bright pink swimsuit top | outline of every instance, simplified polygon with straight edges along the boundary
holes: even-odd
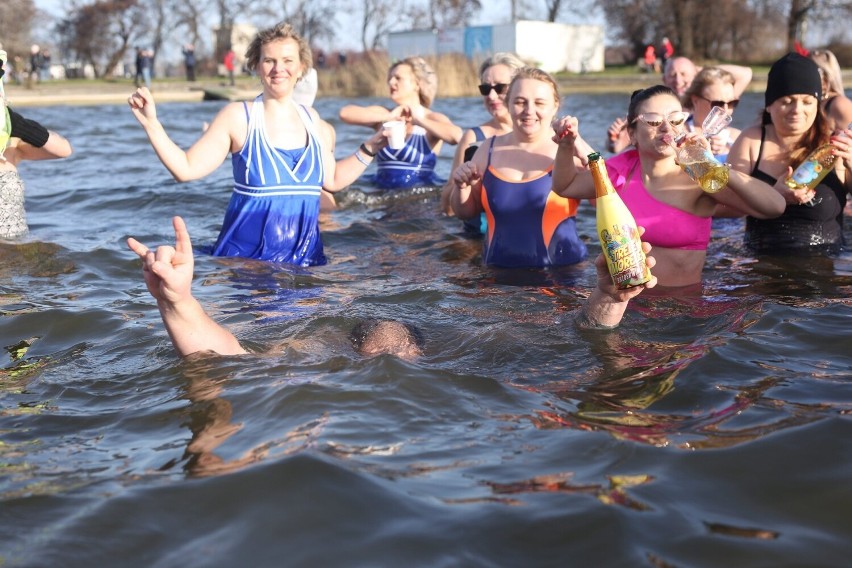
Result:
[[[638,153],[634,148],[606,160],[608,174],[616,190],[634,217],[638,225],[645,227],[645,232],[642,238],[653,246],[675,249],[690,250],[706,250],[710,239],[712,218],[697,216],[662,202],[651,196],[643,185]],[[629,177],[630,183],[626,185]]]

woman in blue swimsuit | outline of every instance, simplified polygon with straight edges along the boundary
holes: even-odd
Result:
[[[288,24],[280,23],[272,28],[260,31],[251,42],[245,56],[247,67],[257,72],[264,90],[253,102],[231,102],[221,110],[201,136],[186,152],[171,140],[158,120],[153,98],[147,88],[141,87],[128,99],[131,110],[144,129],[159,158],[178,182],[200,179],[215,171],[231,152],[234,180],[233,192],[213,254],[219,256],[237,256],[307,266],[326,263],[318,222],[322,190],[337,191],[355,181],[386,142],[379,131],[354,154],[335,163],[333,155],[334,134],[330,126],[322,121],[314,109],[296,104],[293,100],[294,87],[311,66],[311,48]]]
[[[461,139],[462,129],[451,122],[447,116],[429,109],[437,93],[437,76],[430,66],[421,57],[409,57],[394,64],[387,73],[391,99],[396,106],[390,109],[377,105],[370,106],[346,105],[339,111],[340,119],[349,124],[367,126],[381,132],[383,123],[400,119],[406,121],[406,143],[402,149],[394,150],[386,147],[377,153],[377,172],[373,179],[374,184],[381,189],[398,189],[425,186],[443,185],[443,180],[437,178],[434,171],[438,153],[443,142],[455,145]]]
[[[461,165],[453,172],[450,202],[455,214],[462,219],[477,217],[484,211],[487,218],[487,230],[484,242],[483,263],[490,265],[508,267],[538,267],[575,264],[586,257],[586,246],[577,235],[575,217],[579,201],[558,196],[551,191],[553,164],[557,149],[551,125],[561,104],[556,84],[550,75],[541,70],[526,67],[518,70],[509,88],[507,101],[513,121],[513,131],[494,138],[479,147],[472,160]]]

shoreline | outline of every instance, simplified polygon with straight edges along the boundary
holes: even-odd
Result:
[[[125,103],[136,87],[129,81],[81,80],[53,80],[46,83],[41,83],[29,89],[21,85],[5,85],[6,98],[12,107],[56,106],[60,105],[79,106]],[[246,100],[255,97],[261,88],[252,77],[243,77],[238,80],[236,87],[227,86],[221,78],[202,79],[191,83],[181,80],[154,82],[151,89],[158,102],[199,102],[205,100]],[[621,75],[577,75],[556,77],[561,93],[566,96],[573,93],[596,94],[628,94],[635,90],[659,83],[659,76],[638,73]],[[766,77],[756,75],[749,87],[749,91],[764,90]],[[329,96],[341,97],[346,95],[334,94]]]

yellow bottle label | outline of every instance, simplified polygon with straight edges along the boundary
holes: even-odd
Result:
[[[597,198],[597,229],[604,255],[615,286],[624,289],[643,284],[649,281],[651,276],[645,260],[637,227],[632,216],[616,193]]]

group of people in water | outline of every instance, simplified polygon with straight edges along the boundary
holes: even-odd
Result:
[[[505,267],[543,267],[576,264],[587,258],[587,248],[576,232],[575,218],[582,201],[596,196],[586,160],[593,147],[581,137],[578,117],[559,114],[561,100],[554,77],[508,53],[497,53],[480,66],[480,92],[491,119],[466,131],[430,107],[437,93],[437,76],[421,57],[394,62],[387,75],[392,107],[347,105],[340,110],[340,120],[372,130],[353,153],[335,160],[335,131],[313,108],[293,102],[294,87],[311,67],[311,48],[289,25],[282,23],[258,33],[246,52],[246,64],[259,78],[263,92],[252,101],[228,103],[189,149],[183,150],[171,140],[157,117],[155,101],[146,87],[138,88],[128,102],[160,160],[178,182],[199,179],[216,170],[230,153],[234,187],[213,255],[246,257],[305,266],[326,263],[319,227],[320,209],[334,207],[333,194],[357,181],[374,160],[378,163],[372,182],[383,189],[441,185],[435,174],[436,156],[444,143],[456,146],[452,171],[441,192],[441,209],[464,220],[467,230],[482,235],[484,264]],[[584,326],[613,327],[619,323],[630,299],[652,286],[699,286],[714,216],[746,216],[746,242],[758,253],[837,253],[843,243],[843,213],[852,185],[852,104],[832,77],[830,52],[815,52],[811,58],[791,52],[774,63],[769,72],[762,120],[740,132],[731,127],[708,140],[700,135],[703,118],[717,105],[732,114],[752,74],[747,67],[721,66],[699,69],[682,56],[667,61],[663,84],[633,92],[625,118],[616,118],[608,132],[608,150],[618,154],[606,161],[609,178],[644,231],[643,242],[654,277],[646,285],[622,291],[614,287],[601,257],[596,260],[598,282],[577,320]],[[193,250],[183,219],[174,218],[175,245],[152,248],[129,238],[128,245],[142,260],[145,279],[177,351],[182,355],[208,350],[224,354],[245,352],[237,339],[208,316],[191,293]],[[685,129],[693,142],[704,144],[731,167],[727,186],[717,193],[704,193],[679,166],[671,139]],[[793,167],[824,143],[833,145],[835,168],[816,189],[791,189],[785,182]],[[405,122],[405,145],[390,149],[387,122]],[[62,157],[63,150],[54,148],[51,157]]]

